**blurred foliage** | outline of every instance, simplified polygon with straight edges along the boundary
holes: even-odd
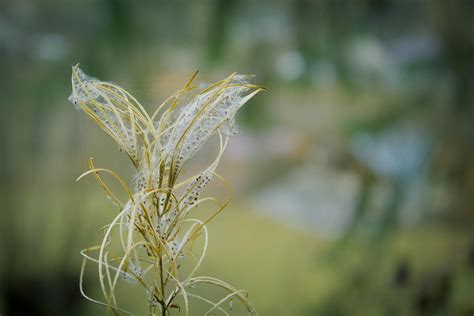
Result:
[[[99,165],[119,150],[65,101],[70,92],[70,66],[78,62],[89,72],[101,78],[114,80],[151,108],[182,86],[196,69],[200,69],[202,81],[211,81],[233,71],[256,74],[256,81],[271,89],[240,114],[243,137],[230,144],[228,159],[222,170],[236,190],[237,207],[228,210],[211,227],[210,253],[202,269],[247,290],[261,315],[470,315],[474,313],[474,197],[473,132],[474,76],[474,6],[472,1],[218,1],[185,2],[106,0],[102,1],[6,0],[0,2],[0,131],[0,313],[7,315],[98,315],[103,310],[82,300],[77,287],[81,248],[99,240],[99,229],[115,212],[92,181],[76,185],[73,180],[85,169],[87,160],[92,154]],[[331,191],[337,191],[336,175],[350,174],[357,186],[342,234],[330,238],[315,228],[309,231],[258,210],[249,211],[260,190],[282,182],[288,193],[296,188],[288,182],[294,171],[313,165],[326,171],[326,177],[307,179],[310,189],[323,183]],[[297,200],[311,215],[326,201]],[[127,170],[125,159],[113,161],[112,169]],[[87,275],[89,290],[94,293],[95,275]],[[415,198],[421,201],[410,209],[407,204]],[[405,157],[415,157],[413,163],[406,163]],[[405,221],[407,207],[412,220]]]

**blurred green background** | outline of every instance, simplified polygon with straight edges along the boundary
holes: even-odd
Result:
[[[131,168],[111,140],[68,102],[71,66],[79,61],[86,72],[122,85],[151,110],[183,85],[197,68],[200,72],[199,82],[214,82],[234,71],[256,75],[254,81],[271,89],[255,98],[239,113],[240,133],[232,139],[220,169],[236,191],[230,208],[210,225],[210,249],[200,273],[219,277],[247,291],[260,315],[472,315],[474,311],[474,111],[474,1],[308,1],[124,1],[2,0],[0,6],[0,315],[101,315],[103,310],[82,298],[78,289],[80,249],[97,243],[102,235],[98,230],[115,216],[116,209],[106,200],[93,178],[75,184],[74,179],[87,168],[87,158],[94,157],[97,165],[111,168],[128,177]],[[86,290],[98,294],[96,274],[92,271],[86,275]],[[139,302],[129,298],[129,306]]]

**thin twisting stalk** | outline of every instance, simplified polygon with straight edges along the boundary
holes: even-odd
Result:
[[[88,170],[78,177],[77,182],[92,173],[110,199],[121,209],[109,224],[104,227],[105,233],[101,244],[81,250],[83,261],[80,277],[80,291],[85,298],[95,303],[106,306],[106,313],[134,315],[118,305],[120,300],[116,293],[118,283],[123,281],[139,286],[147,293],[149,315],[169,316],[174,311],[183,311],[187,316],[192,308],[191,298],[211,306],[206,315],[215,310],[230,316],[221,304],[236,297],[252,316],[257,314],[244,291],[236,289],[223,281],[210,277],[194,276],[204,259],[208,246],[208,231],[206,225],[228,205],[231,195],[230,188],[224,178],[215,172],[230,137],[237,133],[234,118],[238,110],[256,94],[265,89],[247,82],[249,77],[234,73],[225,79],[198,90],[193,83],[197,75],[196,71],[183,88],[164,101],[150,116],[142,105],[129,93],[117,85],[88,76],[77,65],[72,68],[72,93],[68,100],[79,110],[85,113],[117,143],[120,150],[128,156],[135,170],[131,187],[116,173],[108,169],[95,167],[91,157]],[[213,162],[199,173],[186,179],[180,179],[185,165],[213,135],[218,135],[219,149]],[[84,291],[83,278],[88,261],[97,264],[100,286],[104,299],[100,300],[89,297]],[[202,197],[203,191],[213,177],[222,181],[229,193],[229,197],[222,202],[212,197]],[[224,290],[222,298],[214,302],[194,292],[193,288],[198,284],[208,284]],[[215,202],[217,206],[206,219],[192,218],[193,210],[205,202]],[[113,177],[120,185],[124,192],[114,192],[107,183],[107,177]],[[198,238],[202,238],[204,244],[199,254],[194,253],[193,245]],[[183,265],[191,265],[188,274],[181,272]],[[186,105],[182,100],[190,100]]]

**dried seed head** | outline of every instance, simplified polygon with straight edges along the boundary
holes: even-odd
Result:
[[[106,300],[103,304],[109,305],[116,311],[124,311],[117,306],[114,292],[116,283],[120,276],[127,283],[143,285],[147,292],[148,301],[152,310],[158,305],[164,310],[179,306],[172,302],[174,294],[184,293],[183,289],[193,287],[200,283],[206,283],[216,285],[237,296],[250,313],[254,315],[254,309],[243,294],[225,283],[213,278],[212,282],[205,278],[191,278],[204,258],[208,243],[206,221],[189,218],[190,211],[205,199],[201,197],[204,189],[211,180],[228,141],[228,136],[238,133],[234,120],[237,111],[261,89],[248,84],[246,76],[233,75],[222,81],[206,87],[192,98],[188,98],[192,80],[178,93],[172,97],[168,108],[164,110],[165,103],[151,118],[139,103],[128,92],[117,86],[86,75],[82,70],[74,66],[72,80],[72,93],[68,100],[78,109],[84,112],[118,143],[121,149],[131,158],[135,168],[132,191],[119,176],[107,169],[96,169],[90,160],[90,170],[84,174],[93,173],[107,193],[122,209],[110,225],[106,225],[106,232],[96,261],[83,251],[84,259],[98,262],[101,288]],[[219,135],[220,149],[214,162],[195,177],[176,184],[182,167],[216,131]],[[201,236],[205,236],[203,251],[190,275],[180,280],[177,272],[184,260],[184,253],[192,250],[192,243]],[[121,202],[100,176],[100,172],[107,172],[116,178],[125,190],[130,199],[125,203]],[[122,254],[116,255],[112,236],[119,236]],[[226,201],[213,214],[210,219],[226,206]],[[184,106],[177,105],[185,99],[191,100]],[[172,299],[168,302],[159,299],[168,295]],[[159,113],[163,114],[157,123],[154,118]],[[113,229],[119,229],[119,234],[112,234]],[[153,273],[153,277],[145,277],[145,273]],[[175,286],[171,293],[164,292]],[[186,185],[183,191],[181,185]]]
[[[174,127],[169,129],[162,137],[160,143],[163,144],[164,154],[172,157],[176,157],[176,164],[180,166],[197,152],[210,137],[220,129],[227,135],[234,135],[238,132],[234,123],[234,118],[237,112],[259,89],[249,88],[250,86],[246,81],[246,76],[233,75],[221,83],[205,90],[201,91],[189,104],[182,108],[176,120]],[[254,91],[249,93],[250,89]]]
[[[120,88],[110,83],[103,82],[87,75],[77,66],[73,67],[72,86],[72,92],[68,100],[79,110],[83,110],[103,129],[108,133],[133,160],[138,160],[138,147],[136,131],[136,126],[138,123],[126,95],[124,95]]]

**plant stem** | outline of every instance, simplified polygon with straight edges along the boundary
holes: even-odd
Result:
[[[160,252],[159,264],[160,276],[161,290],[162,296],[162,300],[161,304],[162,308],[162,316],[166,316],[167,314],[167,308],[165,292],[165,287],[163,277],[163,263],[161,251]]]

